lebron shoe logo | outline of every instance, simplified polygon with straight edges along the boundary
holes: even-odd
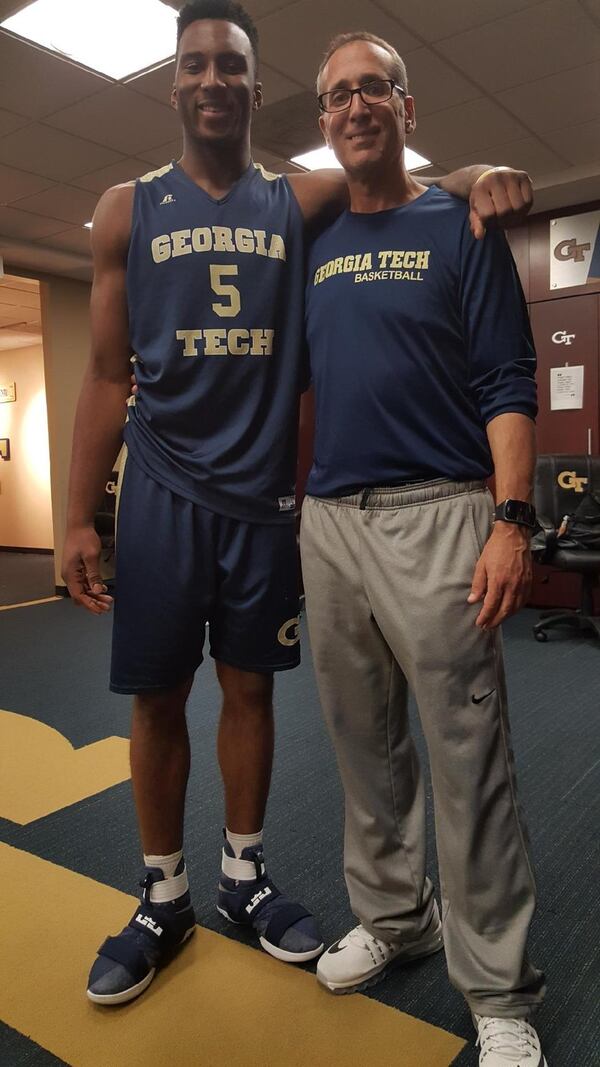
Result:
[[[279,643],[285,646],[292,646],[299,642],[300,638],[299,629],[300,617],[295,617],[285,622],[280,628],[278,632],[278,639]]]

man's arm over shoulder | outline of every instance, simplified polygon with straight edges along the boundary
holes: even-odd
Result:
[[[469,220],[472,233],[476,239],[482,239],[488,226],[513,227],[523,222],[533,203],[533,188],[529,175],[524,171],[502,166],[491,166],[484,164],[477,164],[459,169],[441,178],[429,179],[418,178],[425,184],[436,184],[447,192],[469,202],[470,212]]]
[[[94,516],[121,444],[126,399],[129,392],[131,346],[129,336],[126,285],[126,266],[130,235],[134,185],[128,184],[108,190],[102,197],[95,212],[92,230],[92,249],[94,261],[94,277],[90,305],[91,351],[78,403],[74,427],[66,535],[63,562],[63,575],[73,600],[97,614],[108,609],[111,603],[99,578],[99,541],[94,529]]]
[[[287,175],[288,180],[298,202],[306,223],[309,227],[322,228],[334,221],[349,205],[349,191],[344,172],[338,169],[323,169],[302,174],[296,173]]]
[[[417,178],[424,185],[436,184],[447,192],[469,202],[471,231],[480,240],[490,225],[513,226],[522,222],[532,206],[533,194],[531,181],[526,172],[507,167],[491,167],[485,164],[474,164],[438,178]],[[331,223],[350,203],[344,171],[331,169],[287,176],[307,224],[319,227]]]

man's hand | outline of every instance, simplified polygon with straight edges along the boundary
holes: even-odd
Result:
[[[526,172],[506,167],[496,167],[486,172],[473,184],[469,199],[470,210],[469,219],[471,231],[476,239],[483,239],[488,225],[499,225],[504,228],[515,226],[523,222],[533,203],[533,192],[531,180]]]
[[[472,604],[483,600],[483,605],[475,624],[485,630],[493,629],[522,607],[530,590],[532,572],[529,531],[515,524],[497,521],[476,566],[468,602]]]
[[[100,539],[92,526],[85,526],[68,531],[64,546],[62,574],[70,595],[76,605],[85,607],[93,614],[100,615],[110,611],[113,600],[107,593],[107,588],[100,576],[100,562],[101,544]]]

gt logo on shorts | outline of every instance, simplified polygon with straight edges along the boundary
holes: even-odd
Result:
[[[285,646],[292,646],[299,642],[300,638],[299,629],[300,617],[295,617],[283,623],[278,632],[278,639],[279,643]]]

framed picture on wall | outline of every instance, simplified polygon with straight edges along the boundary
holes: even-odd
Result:
[[[0,458],[4,460],[10,460],[10,441],[8,438],[2,439],[0,437]]]

